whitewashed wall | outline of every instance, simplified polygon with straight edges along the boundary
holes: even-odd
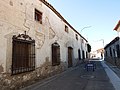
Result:
[[[34,39],[35,39],[36,44],[36,68],[41,66],[46,60],[47,57],[47,60],[51,61],[51,46],[56,40],[60,47],[61,61],[63,62],[67,62],[67,50],[69,46],[73,47],[73,51],[74,60],[73,62],[75,65],[76,61],[75,61],[78,57],[78,49],[82,50],[81,47],[82,47],[85,52],[87,51],[87,47],[86,43],[87,43],[84,39],[84,44],[81,44],[81,38],[78,34],[78,39],[77,41],[76,38],[75,34],[77,34],[74,30],[73,30],[61,19],[50,9],[44,4],[41,1],[37,0],[0,0],[0,42],[1,40],[0,47],[0,73],[7,72],[11,72],[12,58],[12,37],[13,35],[17,35],[21,33],[24,33],[24,31],[27,31],[27,34]],[[42,24],[39,23],[34,20],[34,12],[35,8],[41,12],[43,13],[43,17]],[[69,29],[69,33],[67,33],[64,31],[65,25],[67,25]],[[81,53],[81,58],[82,56],[82,51]],[[85,55],[86,57],[86,52]]]

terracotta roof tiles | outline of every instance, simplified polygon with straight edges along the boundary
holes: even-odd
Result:
[[[117,31],[118,27],[119,29],[120,23],[120,19],[114,29],[115,30]]]

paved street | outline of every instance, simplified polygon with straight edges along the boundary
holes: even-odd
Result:
[[[92,71],[90,68],[88,71],[84,69],[84,64],[82,64],[76,67],[72,68],[70,68],[70,69],[66,71],[61,74],[55,76],[42,81],[38,82],[35,84],[30,86],[23,89],[21,90],[115,90],[112,83],[111,82],[105,70],[106,66],[102,66],[101,62],[99,61],[94,62],[96,63],[96,67],[95,71]]]

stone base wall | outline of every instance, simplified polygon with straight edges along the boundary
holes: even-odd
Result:
[[[120,58],[117,58],[116,61],[116,65],[119,69],[120,67]]]
[[[35,71],[28,72],[20,74],[14,75],[10,76],[12,75],[6,73],[2,74],[0,74],[0,86],[1,90],[17,90],[24,87],[34,83],[39,80],[49,77],[62,72],[67,69],[66,68],[65,66],[68,66],[64,64],[66,63],[61,63],[61,65],[57,66],[52,66],[48,65],[47,67],[47,64],[41,67],[35,69]]]
[[[115,66],[119,67],[120,69],[120,58],[117,58],[113,57],[115,58],[108,57],[104,59],[106,60],[104,61],[106,61],[110,63]]]
[[[104,60],[112,64],[113,65],[117,65],[115,63],[115,59],[110,57],[106,57]]]

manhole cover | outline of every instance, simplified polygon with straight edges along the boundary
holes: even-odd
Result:
[[[82,75],[81,78],[92,79],[90,78],[95,78],[95,76],[91,75]]]

